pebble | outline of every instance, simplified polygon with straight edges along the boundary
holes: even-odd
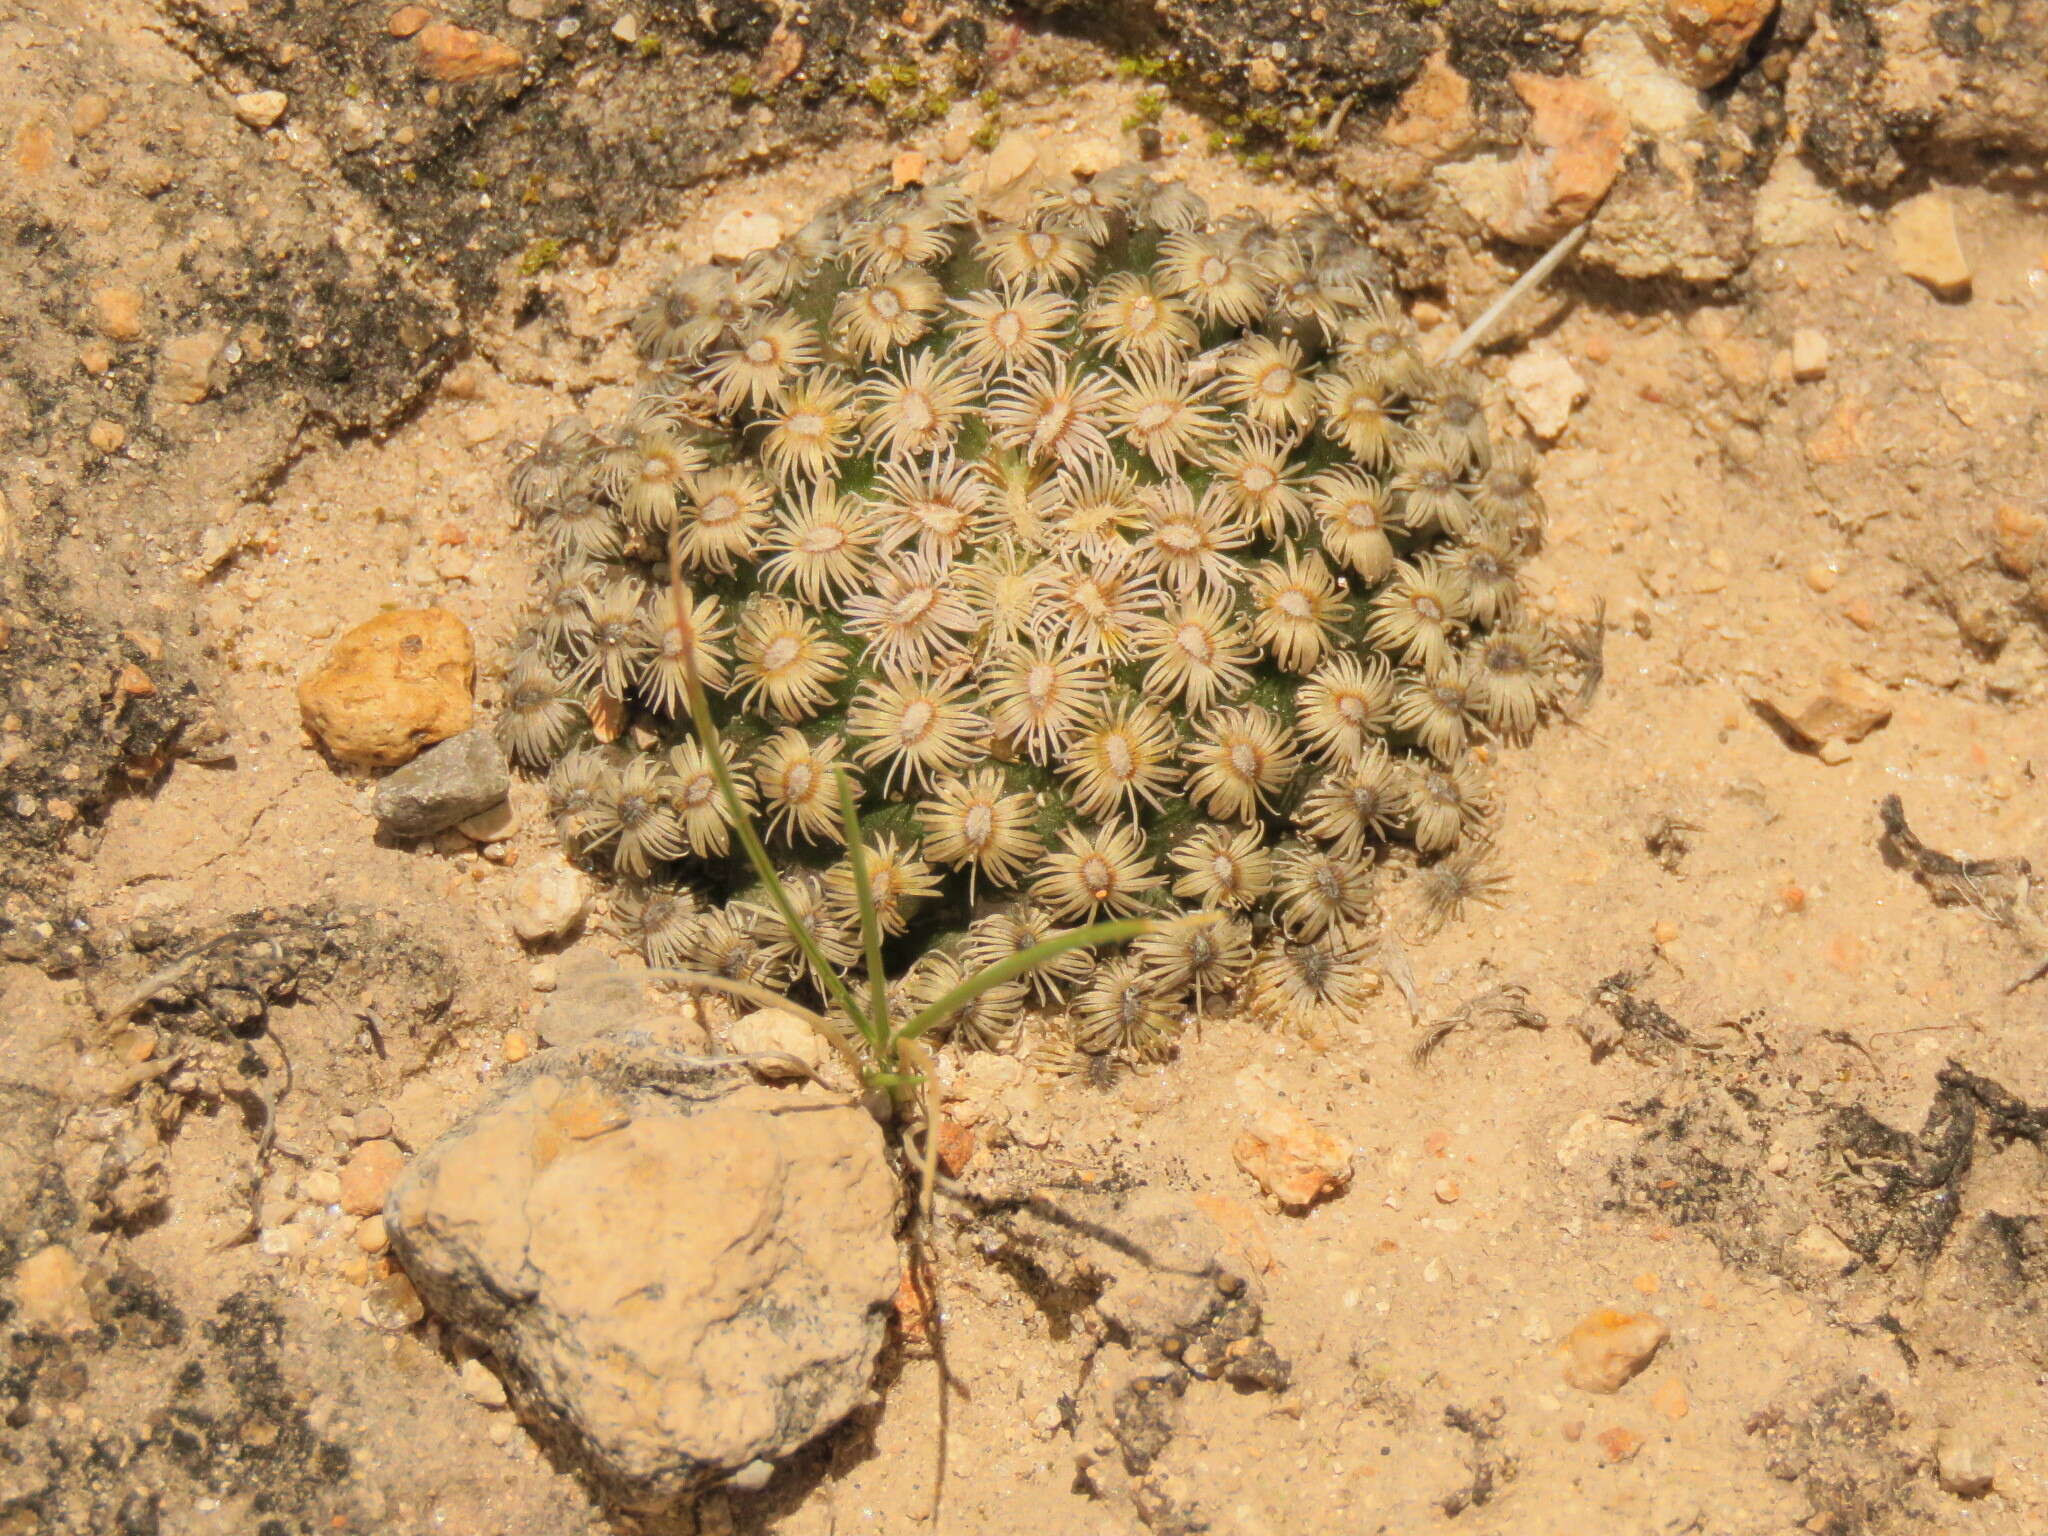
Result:
[[[1978,1498],[1990,1493],[1995,1483],[1996,1469],[1989,1447],[1975,1437],[1956,1431],[1946,1431],[1938,1439],[1936,1449],[1936,1465],[1939,1484],[1946,1492],[1961,1498]]]
[[[1298,1110],[1276,1100],[1255,1107],[1233,1146],[1233,1159],[1264,1191],[1289,1208],[1300,1209],[1344,1189],[1350,1182],[1352,1149],[1348,1143],[1308,1121]]]
[[[1890,722],[1893,712],[1889,697],[1848,668],[1838,666],[1827,669],[1819,690],[1794,707],[1768,695],[1755,696],[1752,702],[1807,747],[1817,749],[1832,741],[1845,744],[1859,742]]]
[[[713,227],[710,238],[713,259],[729,263],[737,263],[756,253],[773,247],[782,237],[782,227],[778,217],[754,208],[739,208],[726,213]]]
[[[558,969],[551,960],[541,960],[532,966],[529,973],[529,984],[532,990],[541,993],[552,993],[558,985]]]
[[[134,287],[116,285],[97,289],[92,296],[95,324],[102,334],[111,340],[122,342],[136,340],[143,332],[144,296]]]
[[[388,1109],[380,1105],[365,1108],[357,1113],[349,1121],[351,1137],[358,1142],[390,1138],[394,1129],[394,1118]]]
[[[1907,199],[1893,208],[1888,220],[1894,259],[1901,269],[1942,298],[1961,299],[1969,296],[1972,282],[1971,266],[1961,246],[1952,201],[1940,192],[1929,192]]]
[[[510,837],[520,825],[520,815],[508,797],[476,814],[465,818],[455,824],[457,830],[474,842],[485,844],[501,842]]]
[[[728,1033],[729,1046],[736,1055],[762,1058],[750,1063],[758,1076],[776,1080],[797,1080],[823,1068],[829,1047],[808,1023],[782,1009],[759,1009],[732,1023]],[[779,1058],[795,1058],[793,1062]]]
[[[341,1195],[341,1185],[338,1175],[331,1170],[317,1169],[308,1172],[298,1180],[298,1189],[301,1197],[309,1203],[318,1206],[330,1206],[338,1203]]]
[[[1804,574],[1804,582],[1813,593],[1824,595],[1833,589],[1838,581],[1838,574],[1830,565],[1823,561],[1816,561],[1808,566]]]
[[[516,879],[512,887],[509,919],[514,932],[524,943],[533,944],[559,940],[578,930],[588,912],[590,896],[583,874],[564,865],[530,871]]]
[[[1652,1315],[1603,1308],[1587,1316],[1566,1336],[1560,1347],[1565,1382],[1583,1391],[1604,1394],[1616,1393],[1649,1363],[1669,1334],[1664,1324]]]
[[[950,1119],[943,1118],[939,1121],[936,1149],[936,1158],[939,1168],[949,1177],[958,1178],[971,1162],[978,1148],[978,1140],[972,1130]]]
[[[425,1308],[409,1279],[403,1273],[394,1273],[373,1279],[360,1306],[360,1315],[365,1322],[383,1331],[399,1333],[424,1319]]]
[[[288,99],[284,92],[275,90],[260,90],[241,93],[233,97],[232,108],[235,117],[245,125],[259,129],[267,129],[276,125],[287,111]]]
[[[1506,368],[1506,382],[1510,399],[1533,433],[1548,444],[1562,435],[1576,406],[1587,397],[1588,386],[1561,351],[1546,344],[1539,344],[1518,355]]]
[[[382,1211],[391,1186],[405,1166],[406,1159],[402,1150],[391,1140],[375,1140],[364,1143],[355,1150],[339,1174],[339,1203],[344,1211],[354,1216],[369,1216]]]
[[[82,140],[88,137],[106,122],[111,113],[111,102],[106,96],[98,93],[88,93],[79,97],[73,106],[70,118],[70,128],[74,137]]]
[[[518,1030],[508,1030],[502,1038],[502,1054],[506,1064],[516,1064],[528,1058],[533,1053],[533,1040],[526,1032]]]
[[[1604,1431],[1595,1437],[1602,1451],[1604,1459],[1610,1464],[1617,1464],[1633,1459],[1644,1443],[1642,1437],[1632,1430],[1617,1426]]]
[[[373,810],[382,833],[399,838],[420,838],[450,829],[503,803],[511,786],[509,766],[491,731],[471,728],[432,747],[379,783],[373,798]]]
[[[401,7],[391,13],[386,24],[387,33],[394,38],[405,39],[413,37],[431,20],[431,13],[424,7],[413,3]]]
[[[112,367],[113,355],[110,349],[100,341],[90,341],[80,348],[77,356],[80,367],[93,377],[104,376]]]
[[[92,447],[105,455],[118,451],[126,442],[126,429],[119,423],[107,418],[97,418],[88,426],[87,437]]]
[[[345,633],[297,687],[302,723],[338,761],[367,766],[398,766],[411,760],[425,747],[468,730],[472,719],[473,647],[468,627],[446,610],[430,608],[387,612]]]
[[[463,1391],[474,1401],[488,1408],[504,1408],[507,1403],[507,1395],[502,1380],[479,1359],[471,1357],[463,1360],[458,1369],[458,1380]]]
[[[2048,569],[2048,512],[2030,510],[2016,502],[2000,502],[1994,509],[1992,528],[1995,556],[2000,568],[2010,575],[2024,579],[2033,575],[2037,570]]]
[[[1038,150],[1030,136],[1020,130],[1012,130],[1001,138],[991,152],[983,170],[983,188],[985,192],[997,192],[1014,185],[1033,170],[1038,161]]]
[[[375,1255],[384,1252],[389,1246],[388,1224],[381,1212],[364,1218],[357,1227],[354,1240],[358,1249],[367,1254]]]
[[[225,348],[225,338],[217,331],[203,331],[171,339],[163,345],[158,356],[157,391],[165,399],[178,404],[196,405],[208,398],[219,384],[214,369]]]
[[[1800,382],[1811,382],[1826,377],[1829,365],[1829,346],[1825,334],[1814,328],[1799,328],[1793,332],[1790,348],[1792,377]]]
[[[1440,1204],[1455,1204],[1461,1197],[1461,1189],[1458,1183],[1453,1179],[1447,1177],[1437,1180],[1433,1186],[1434,1197]]]
[[[1683,1383],[1676,1376],[1662,1381],[1651,1397],[1651,1407],[1665,1418],[1675,1421],[1685,1418],[1689,1413],[1689,1398]]]
[[[627,12],[620,15],[613,23],[610,29],[611,36],[620,43],[630,45],[638,41],[641,34],[641,22],[635,14]]]
[[[14,1275],[14,1311],[9,1321],[10,1331],[39,1329],[62,1335],[84,1332],[95,1327],[84,1284],[86,1271],[76,1258],[64,1245],[50,1245],[21,1262]]]
[[[418,55],[418,68],[426,77],[446,83],[463,83],[518,69],[524,61],[520,52],[488,34],[459,27],[443,20],[420,27],[414,40]]]
[[[1666,62],[1692,85],[1704,89],[1717,85],[1742,65],[1751,42],[1776,9],[1778,0],[1664,0],[1652,30],[1654,43]]]
[[[1439,52],[1431,56],[1397,102],[1394,115],[1383,131],[1383,137],[1390,143],[1412,151],[1431,161],[1439,161],[1462,150],[1476,134],[1470,82],[1450,65],[1447,53]]]

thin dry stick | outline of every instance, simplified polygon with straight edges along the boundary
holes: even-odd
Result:
[[[1590,218],[1566,233],[1453,341],[1441,360],[1445,364],[1454,363],[1478,346],[1501,318],[1526,295],[1538,286],[1577,249],[1590,228]]]

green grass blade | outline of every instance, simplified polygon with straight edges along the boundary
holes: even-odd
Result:
[[[872,896],[859,814],[850,775],[842,768],[836,773],[842,822],[860,915],[862,941],[868,969],[869,993],[868,1035],[881,1055],[889,1036],[885,969],[882,962],[880,921]],[[893,1060],[882,1060],[884,1068],[893,1067]]]
[[[1138,937],[1158,926],[1154,919],[1125,919],[1100,923],[1049,938],[971,976],[914,1017],[896,1034],[899,1039],[917,1039],[988,989],[1019,976],[1036,965],[1079,947],[1121,942]]]
[[[794,910],[773,863],[759,837],[751,817],[738,794],[695,665],[693,643],[681,647],[685,664],[686,693],[694,725],[741,845],[792,936],[835,1003],[849,1019],[858,1022],[863,1016],[856,1002]],[[678,614],[676,624],[681,630],[685,590],[678,576],[671,579]]]

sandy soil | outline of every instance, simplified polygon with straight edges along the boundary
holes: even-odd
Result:
[[[1543,462],[1551,534],[1529,577],[1546,612],[1608,621],[1605,680],[1584,714],[1501,761],[1503,902],[1426,939],[1402,913],[1422,1018],[1389,987],[1365,1016],[1307,1041],[1216,1016],[1169,1063],[1102,1090],[952,1066],[955,1113],[977,1125],[980,1172],[1047,1184],[1124,1179],[1214,1202],[1259,1269],[1267,1336],[1295,1368],[1284,1394],[1196,1383],[1163,1470],[1214,1530],[1240,1536],[1460,1528],[1483,1532],[2039,1531],[2048,1525],[2048,1442],[2021,1315],[1987,1306],[1970,1350],[1927,1340],[1912,1263],[1835,1284],[1747,1251],[1739,1221],[1687,1189],[1618,1176],[1675,1106],[1750,1105],[1757,1201],[1799,1203],[1771,1185],[1772,1118],[1855,1103],[1910,1131],[1952,1058],[2031,1102],[2048,1101],[2042,987],[2007,990],[2037,959],[2020,936],[1931,896],[1880,854],[1877,803],[1893,793],[1935,848],[2048,860],[2048,804],[2036,777],[2048,734],[2043,642],[1985,556],[1996,504],[2036,501],[2046,459],[2038,416],[2048,344],[2048,223],[1996,193],[1956,192],[1977,269],[1973,299],[1945,305],[1895,269],[1874,220],[1840,203],[1806,239],[1764,252],[1739,300],[1649,308],[1578,288],[1542,338],[1585,377],[1590,394]],[[525,786],[520,829],[493,858],[456,836],[422,848],[377,844],[364,780],[328,766],[300,732],[292,685],[331,636],[391,605],[438,604],[466,620],[485,659],[514,631],[536,560],[501,491],[509,450],[578,403],[616,395],[633,366],[615,317],[733,207],[765,208],[793,226],[822,195],[884,167],[896,146],[863,141],[806,164],[690,193],[604,267],[569,262],[538,277],[545,317],[522,324],[512,303],[470,337],[475,355],[398,429],[307,453],[259,500],[224,512],[230,557],[195,586],[198,616],[228,678],[233,763],[177,767],[153,792],[116,803],[75,869],[74,898],[101,930],[322,901],[377,907],[451,957],[454,1004],[410,1054],[366,1060],[362,995],[305,997],[274,1021],[299,1070],[279,1117],[258,1242],[217,1249],[246,1208],[253,1130],[226,1100],[191,1111],[168,1142],[171,1220],[99,1244],[94,1259],[146,1269],[187,1318],[258,1291],[287,1319],[278,1390],[306,1434],[349,1451],[361,1493],[335,1507],[331,1529],[594,1532],[614,1525],[505,1415],[467,1397],[435,1332],[379,1333],[360,1314],[380,1267],[308,1182],[346,1155],[348,1116],[380,1104],[417,1147],[483,1096],[561,968],[583,951],[622,951],[599,924],[566,955],[523,953],[503,916],[514,874],[559,856]],[[1087,1348],[960,1234],[941,1273],[953,1397],[943,1528],[1095,1534],[1137,1528],[1129,1512],[1079,1492],[1062,1407]],[[876,1411],[767,1496],[711,1500],[703,1528],[876,1533],[932,1529],[938,1367],[917,1351],[895,1357]],[[1277,1092],[1360,1148],[1351,1189],[1302,1216],[1267,1207],[1230,1155],[1249,1098]],[[17,1070],[75,1083],[118,1073],[79,985],[10,968],[0,1006],[16,1035]],[[1891,720],[1832,764],[1788,746],[1750,701],[1805,699],[1840,665],[1884,693]],[[1654,1312],[1671,1337],[1645,1373],[1611,1398],[1564,1386],[1557,1340],[1599,1306]],[[1962,1218],[2045,1215],[2040,1146],[2020,1140],[1981,1147],[1959,1191]],[[1602,981],[1625,971],[1700,1043],[1592,1053],[1585,1032]],[[1411,1057],[1427,1026],[1503,983],[1524,986],[1547,1028],[1456,1032],[1422,1065]],[[1056,150],[1128,111],[1130,88],[1102,83],[1018,115]],[[1189,144],[1171,162],[1219,205],[1299,201]],[[1944,1432],[1996,1455],[1995,1493],[1965,1502],[1937,1486],[1933,1449]],[[163,1530],[258,1530],[247,1500],[168,1490]],[[98,1378],[76,1407],[114,1422],[153,1392],[148,1370]],[[1890,1406],[1845,1428],[1813,1404],[1860,1378]],[[1826,376],[1794,382],[1784,357],[1797,327],[1827,336]],[[1991,602],[2008,636],[1995,651],[1958,634],[1958,603]],[[1471,315],[1438,293],[1439,343]],[[1816,1428],[1801,1457],[1784,1454],[1784,1422]],[[1486,1498],[1446,1514],[1484,1469]],[[373,1492],[401,1461],[403,1498]]]

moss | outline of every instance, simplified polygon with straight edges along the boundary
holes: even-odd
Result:
[[[535,240],[520,257],[517,269],[522,276],[530,277],[554,268],[560,263],[563,253],[563,243],[558,237],[548,236]]]
[[[735,103],[749,102],[757,96],[757,86],[753,75],[741,73],[733,76],[728,80],[726,88],[728,94]]]

